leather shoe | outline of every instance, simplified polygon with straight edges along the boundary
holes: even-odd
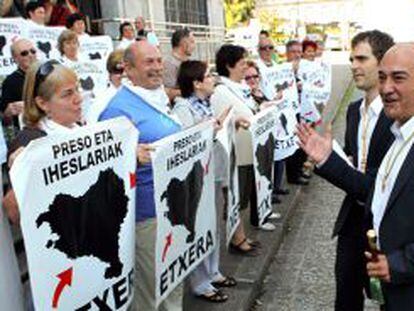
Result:
[[[287,189],[276,189],[274,193],[278,195],[287,195],[291,192]]]
[[[294,180],[288,181],[290,184],[303,185],[304,185],[304,186],[309,184],[309,181],[303,178],[304,177],[299,177],[299,178]]]
[[[274,204],[280,204],[281,202],[281,201],[278,197],[277,195],[273,194],[271,199],[271,203]]]
[[[306,179],[310,179],[312,176],[308,173],[302,173],[302,177]]]

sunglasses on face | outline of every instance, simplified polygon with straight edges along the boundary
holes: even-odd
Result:
[[[270,45],[265,45],[267,46],[261,46],[258,48],[262,51],[270,51],[274,50],[274,46]]]
[[[258,79],[259,77],[259,75],[255,74],[257,75],[251,75],[245,76],[245,80],[247,81],[253,79]]]
[[[115,66],[116,67],[112,69],[111,73],[114,74],[123,74],[125,69],[124,70],[124,66],[122,64],[118,64]]]
[[[49,60],[41,65],[38,69],[36,73],[35,79],[34,96],[38,96],[38,90],[41,83],[45,81],[48,76],[52,73],[54,69],[54,65],[58,65],[59,63],[58,61],[54,60]]]
[[[24,50],[20,52],[20,56],[25,57],[29,55],[30,52],[33,56],[34,55],[37,53],[36,49],[32,48],[28,50]]]

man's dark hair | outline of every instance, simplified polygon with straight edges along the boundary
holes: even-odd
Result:
[[[82,14],[78,13],[74,13],[66,17],[66,23],[65,25],[67,29],[71,29],[76,21],[80,20],[84,21],[84,16]]]
[[[27,3],[25,7],[25,13],[27,18],[30,18],[29,13],[29,12],[33,12],[40,7],[44,7],[43,1],[31,1]]]
[[[244,47],[230,44],[225,44],[220,48],[216,54],[216,70],[218,74],[222,76],[229,77],[229,71],[227,67],[233,68],[236,64],[236,63],[247,55],[247,51]]]
[[[365,42],[369,44],[372,50],[373,55],[375,56],[378,62],[380,62],[385,54],[395,43],[393,39],[389,34],[377,30],[368,31],[362,32],[353,37],[351,44],[351,48],[353,49],[362,42]]]
[[[120,39],[122,39],[124,30],[125,27],[129,26],[133,27],[132,23],[128,22],[124,22],[120,24],[119,29]]]
[[[194,92],[194,82],[197,81],[201,82],[204,80],[207,69],[207,65],[205,62],[194,60],[189,60],[191,61],[186,61],[181,64],[178,71],[177,78],[177,84],[181,92],[182,97],[187,98],[191,96]]]
[[[183,28],[175,31],[172,35],[171,41],[172,47],[173,48],[175,48],[179,46],[182,39],[189,37],[191,32],[188,28]]]
[[[290,50],[291,47],[295,45],[300,45],[301,47],[301,43],[297,40],[291,40],[287,42],[286,45],[286,51]]]
[[[261,30],[259,34],[260,35],[264,35],[269,38],[270,36],[269,32],[266,30]]]

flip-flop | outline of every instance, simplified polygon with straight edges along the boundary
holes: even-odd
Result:
[[[199,295],[195,296],[200,299],[204,300],[208,302],[217,303],[222,303],[228,300],[228,295],[219,290],[217,290],[211,295],[205,295],[207,294]]]
[[[253,240],[247,239],[247,242],[250,246],[258,248],[261,248],[262,246],[261,242],[257,240]]]
[[[245,256],[250,257],[255,257],[259,255],[259,253],[256,247],[252,246],[251,247],[249,243],[250,249],[245,249],[241,248],[241,245],[246,242],[247,244],[248,242],[246,237],[243,241],[237,244],[230,243],[229,246],[229,252],[233,254]]]
[[[233,277],[229,276],[224,276],[224,278],[220,281],[212,282],[211,284],[215,287],[219,288],[224,287],[233,287],[237,285],[237,282]]]

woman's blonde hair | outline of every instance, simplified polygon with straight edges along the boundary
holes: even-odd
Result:
[[[63,46],[64,48],[64,43],[68,41],[72,41],[75,40],[79,46],[79,42],[77,34],[74,31],[70,30],[63,30],[59,37],[58,38],[58,49],[62,56],[63,54],[64,56]]]
[[[123,65],[124,58],[124,54],[125,50],[121,49],[117,49],[115,50],[109,54],[106,64],[106,68],[109,73],[113,73],[114,71],[119,70],[119,67]]]
[[[77,82],[77,75],[73,70],[56,62],[49,61],[45,63],[33,63],[26,73],[24,86],[23,89],[23,99],[24,103],[23,120],[27,126],[35,127],[42,118],[46,116],[46,112],[39,107],[36,102],[36,97],[38,96],[48,102],[56,92],[58,88],[66,82],[75,80]],[[46,66],[48,65],[53,66],[53,69],[42,77],[39,72],[42,66]]]

